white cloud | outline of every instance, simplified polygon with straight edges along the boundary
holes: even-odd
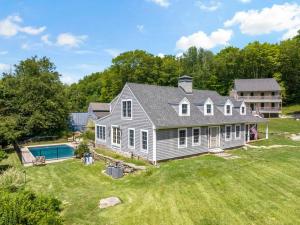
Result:
[[[203,1],[198,1],[195,3],[197,7],[198,6],[201,10],[205,11],[207,11],[211,12],[216,10],[220,8],[222,4],[221,3],[221,2],[213,0],[209,1],[208,3],[206,3]]]
[[[179,58],[183,56],[183,52],[180,52],[176,54],[176,58]]]
[[[0,36],[11,37],[17,35],[19,32],[24,33],[31,35],[36,35],[42,33],[46,28],[45,26],[36,28],[30,26],[26,26],[22,27],[21,25],[22,21],[21,17],[20,17],[16,15],[12,15],[14,16],[9,16],[2,20],[0,20]]]
[[[158,53],[158,55],[157,56],[161,58],[164,58],[166,56],[162,53]]]
[[[239,0],[240,2],[245,3],[250,3],[252,1],[250,0]]]
[[[297,34],[296,30],[300,29],[300,5],[296,4],[285,3],[281,5],[274,4],[271,8],[264,8],[260,11],[256,10],[242,11],[236,13],[232,19],[228,20],[224,23],[225,27],[231,27],[237,25],[243,34],[254,35],[268,34],[272,32],[285,32],[282,37],[284,39],[292,37]]]
[[[48,45],[52,45],[53,44],[52,41],[49,40],[49,36],[51,35],[47,34],[42,36],[41,37],[41,41],[46,44]]]
[[[165,7],[166,8],[170,6],[170,4],[169,0],[149,0],[152,2],[162,7]]]
[[[215,47],[219,45],[227,45],[233,34],[232,30],[219,29],[215,31],[208,35],[202,31],[199,31],[195,33],[188,36],[182,36],[176,43],[176,47],[177,49],[185,51],[186,50],[190,47],[194,46],[198,48],[200,47],[206,49],[210,49]]]
[[[105,53],[106,52],[113,57],[116,57],[122,53],[122,51],[118,49],[105,49]]]
[[[137,25],[137,28],[139,32],[143,32],[144,30],[144,25]]]
[[[25,50],[29,50],[30,49],[30,45],[28,43],[24,43],[21,45],[21,49]]]
[[[57,39],[56,44],[60,46],[66,46],[71,48],[75,47],[79,47],[79,45],[80,45],[87,39],[87,35],[83,35],[77,36],[70,33],[62,33],[58,35]]]
[[[0,55],[4,55],[8,54],[8,51],[0,51]]]
[[[0,74],[2,74],[4,72],[9,72],[10,68],[10,66],[11,65],[7,64],[0,63]]]

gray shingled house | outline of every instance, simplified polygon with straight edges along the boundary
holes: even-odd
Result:
[[[260,79],[236,79],[234,82],[234,86],[231,92],[230,96],[234,97],[236,100],[240,100],[245,102],[246,106],[251,110],[253,114],[261,115],[265,117],[278,117],[281,112],[282,105],[281,90],[280,86],[277,81],[273,78],[264,78]]]
[[[158,161],[198,154],[213,151],[218,151],[243,145],[249,140],[257,137],[257,124],[267,120],[254,116],[250,113],[243,101],[237,101],[232,98],[221,96],[216,91],[198,90],[192,89],[192,78],[187,76],[183,76],[179,78],[178,87],[171,87],[150,85],[131,83],[126,83],[120,94],[111,103],[111,113],[107,116],[96,120],[95,133],[96,146],[104,146],[121,153],[127,153],[139,156],[153,163]]]

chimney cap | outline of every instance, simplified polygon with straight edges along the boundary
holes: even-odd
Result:
[[[193,78],[187,75],[182,75],[184,76],[179,77],[179,80],[182,80],[191,81],[192,79]]]

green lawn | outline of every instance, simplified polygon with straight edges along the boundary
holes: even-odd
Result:
[[[289,114],[300,113],[300,104],[296,105],[292,105],[284,107],[283,108],[283,114]]]
[[[70,160],[41,167],[32,167],[26,168],[28,180],[26,188],[34,190],[39,193],[47,193],[60,199],[63,203],[62,215],[66,224],[119,224],[126,225],[161,224],[165,225],[172,224],[260,224],[264,225],[269,224],[300,224],[300,142],[296,142],[288,139],[283,132],[300,133],[300,122],[287,119],[271,119],[269,126],[272,133],[269,140],[258,141],[254,145],[270,145],[279,144],[299,146],[295,148],[289,147],[268,149],[230,150],[229,152],[240,157],[239,159],[227,160],[211,155],[201,155],[196,157],[160,163],[160,168],[155,168],[150,165],[148,170],[137,174],[127,176],[119,180],[114,180],[102,174],[105,165],[102,161],[90,166],[85,166],[78,160]],[[119,196],[124,203],[113,208],[102,210],[98,208],[99,199],[110,196]],[[12,153],[2,164],[20,165],[16,154]]]
[[[242,157],[240,159],[226,160],[215,156],[205,155],[182,160],[178,160],[162,163],[159,168],[152,168],[148,171],[126,177],[119,180],[113,180],[100,173],[104,168],[104,164],[99,162],[92,166],[84,166],[77,160],[71,160],[42,167],[32,167],[27,169],[28,182],[26,187],[31,188],[40,193],[48,193],[61,199],[64,204],[63,216],[67,224],[202,224],[299,224],[300,220],[300,169],[299,165],[300,155],[300,149],[249,150],[234,150],[233,153]],[[124,203],[111,209],[101,210],[97,208],[99,199],[109,196],[119,196]]]

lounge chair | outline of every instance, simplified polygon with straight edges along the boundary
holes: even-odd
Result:
[[[37,166],[38,165],[44,165],[45,163],[45,156],[36,156],[34,162],[33,160],[33,165]]]

